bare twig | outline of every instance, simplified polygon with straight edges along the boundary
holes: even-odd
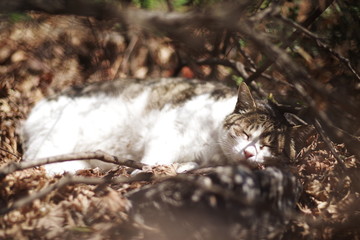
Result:
[[[127,68],[128,63],[131,56],[131,54],[134,50],[135,47],[138,42],[139,39],[137,35],[133,35],[130,40],[130,42],[127,48],[126,49],[120,64],[119,65],[115,74],[114,75],[113,79],[115,79],[119,77],[121,71],[123,74]],[[126,73],[127,76],[130,73]]]
[[[332,153],[333,155],[336,159],[339,165],[340,165],[343,171],[344,169],[345,171],[346,167],[344,163],[343,160],[340,155],[336,152],[332,143],[328,136],[326,134],[323,128],[318,120],[316,119],[314,124],[318,133],[319,133],[327,146]]]
[[[325,43],[322,40],[322,38],[311,32],[307,29],[303,27],[299,24],[295,22],[290,19],[286,18],[281,15],[278,15],[278,18],[294,27],[316,41],[316,44],[320,47],[324,49],[337,58],[346,66],[347,66],[349,70],[353,73],[358,80],[360,80],[360,75],[355,69],[352,65],[349,59],[346,58],[339,53],[334,50]]]
[[[354,74],[356,78],[360,81],[360,75],[355,69],[352,65],[349,59],[344,57],[342,55],[331,48],[326,44],[319,39],[316,39],[316,42],[318,46],[326,50],[331,54],[340,60],[344,65],[348,67],[349,70]]]
[[[238,76],[239,74],[242,78],[246,79],[248,76],[247,72],[245,71],[245,67],[241,62],[227,59],[218,59],[214,58],[212,59],[208,59],[200,61],[195,62],[200,65],[221,65],[226,66],[231,68],[235,71]],[[267,94],[260,88],[254,83],[250,83],[250,87],[258,93],[261,97],[266,98],[267,96]]]
[[[40,166],[51,163],[55,163],[68,161],[83,160],[97,160],[109,163],[120,165],[127,166],[132,168],[141,169],[146,165],[140,162],[132,160],[126,159],[121,159],[115,156],[106,153],[102,151],[96,151],[94,152],[88,152],[68,154],[51,157],[45,158],[40,159],[36,161],[26,161],[18,163],[14,162],[10,163],[4,167],[0,169],[0,177],[2,177],[19,170],[22,170],[34,167]]]
[[[0,216],[9,213],[9,212],[32,203],[34,200],[42,198],[50,193],[55,190],[58,190],[67,185],[80,184],[96,185],[105,184],[119,184],[132,182],[137,181],[141,181],[150,180],[149,177],[151,175],[136,175],[129,178],[125,177],[109,178],[98,178],[90,177],[76,176],[68,174],[63,177],[57,182],[44,188],[37,192],[25,197],[21,198],[10,205],[10,206],[0,209]]]
[[[21,159],[21,157],[15,154],[10,151],[5,149],[5,148],[0,147],[0,150],[5,152],[17,158],[17,159]]]
[[[264,20],[266,18],[270,16],[275,15],[279,13],[281,8],[280,7],[278,2],[271,2],[270,6],[268,6],[264,9],[261,10],[259,9],[258,10],[255,15],[250,17],[251,20],[253,21],[260,22]],[[261,8],[260,7],[261,5],[258,5],[256,8]],[[259,1],[260,4],[262,4],[263,1]]]
[[[170,12],[174,11],[174,7],[172,1],[168,0],[166,0],[167,7],[169,12]]]
[[[340,105],[342,109],[356,117],[359,113],[358,108],[351,103],[337,96],[332,95],[326,91],[323,86],[319,83],[311,80],[306,71],[295,63],[285,51],[278,47],[272,44],[265,34],[254,30],[251,23],[244,23],[240,26],[237,27],[238,31],[244,34],[258,46],[260,51],[261,51],[273,61],[277,66],[280,69],[294,82],[294,87],[314,111],[313,112],[326,127],[325,129],[329,131],[329,135],[333,138],[341,139],[345,144],[350,152],[351,152],[358,157],[360,157],[359,141],[355,142],[345,138],[343,133],[336,131],[332,127],[332,122],[324,110],[319,110],[315,101],[314,100],[305,89],[304,86],[308,87],[314,92]]]
[[[232,60],[227,59],[211,58],[212,59],[208,59],[197,61],[196,60],[196,64],[203,65],[221,65],[232,68],[237,74],[244,78],[246,78],[248,75],[243,64],[240,62]]]
[[[256,67],[256,65],[252,58],[244,51],[240,45],[239,41],[236,42],[238,42],[237,44],[237,48],[240,53],[244,56],[246,61],[250,64],[251,67],[255,69]]]
[[[278,14],[275,16],[291,26],[295,28],[300,32],[302,32],[308,36],[315,39],[320,39],[322,38],[313,33],[306,28],[292,20],[281,15],[282,14]]]
[[[306,20],[301,23],[302,27],[305,28],[311,25],[327,8],[331,5],[334,0],[326,0],[324,4],[324,8],[320,8],[320,7],[315,8]],[[275,63],[276,59],[277,58],[273,59],[271,58],[266,60],[264,64],[253,74],[245,81],[248,83],[256,79],[272,65]],[[290,46],[293,41],[296,40],[297,37],[301,31],[302,30],[297,30],[289,37],[288,41],[281,46],[282,49],[285,49]]]
[[[244,51],[240,45],[239,41],[237,41],[237,49],[244,57],[246,61],[250,66],[251,67],[245,67],[246,70],[252,72],[253,74],[257,72],[256,65],[252,58]],[[262,72],[260,75],[262,77],[268,80],[269,80],[286,85],[291,87],[295,87],[290,83],[282,80],[280,80]]]
[[[268,74],[264,73],[262,73],[261,76],[262,77],[266,79],[274,82],[279,83],[286,85],[290,87],[294,87],[294,85],[290,83],[283,80],[278,79]],[[249,68],[245,67],[245,69],[253,73],[257,72],[255,71],[257,70],[253,68]]]
[[[252,71],[256,71],[253,69],[247,69],[241,62],[229,59],[225,59],[211,58],[212,59],[208,59],[195,62],[200,65],[222,65],[228,67],[229,67],[235,71],[238,76],[239,74],[242,78],[246,79],[248,76],[248,72],[247,74],[246,70]],[[267,98],[267,94],[258,86],[253,82],[250,82],[250,87],[258,93],[261,97],[266,98]],[[273,81],[292,86],[294,86],[286,82],[278,80],[266,74],[262,73],[261,76],[267,79],[273,80]]]

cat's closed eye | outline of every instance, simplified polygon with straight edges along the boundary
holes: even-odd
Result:
[[[272,145],[265,144],[260,146],[260,150],[264,150],[267,149],[271,151],[275,150],[276,148],[276,146]]]
[[[229,135],[232,139],[236,139],[237,137],[235,134],[229,133]]]
[[[243,131],[242,134],[245,136],[246,140],[249,140],[250,136],[247,132]]]
[[[234,139],[238,139],[240,137],[246,140],[249,140],[250,138],[250,136],[247,132],[243,131],[239,134],[240,133],[236,133],[238,134],[230,132],[229,134],[230,138]]]

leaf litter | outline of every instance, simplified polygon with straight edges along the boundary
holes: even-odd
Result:
[[[118,70],[126,47],[122,36],[117,33],[103,31],[105,41],[115,50],[113,62],[107,61],[103,49],[96,46],[95,40],[89,40],[89,28],[83,25],[84,18],[35,15],[36,23],[27,23],[21,22],[7,26],[7,31],[0,31],[0,106],[0,167],[10,162],[21,161],[22,151],[21,141],[16,129],[26,117],[33,105],[43,97],[59,92],[68,86],[112,78]],[[129,220],[128,210],[132,207],[125,194],[154,183],[150,180],[102,187],[82,184],[70,185],[57,190],[40,199],[35,200],[29,205],[12,211],[0,217],[0,239],[143,239],[142,230],[147,227]],[[355,158],[349,154],[341,143],[334,146],[343,157],[347,172],[341,169],[336,159],[321,140],[317,137],[310,140],[310,145],[303,149],[292,167],[303,184],[303,191],[298,204],[298,216],[289,225],[283,239],[356,239],[360,237],[357,225],[360,219],[359,182],[353,182],[354,176],[359,175],[358,164]],[[48,177],[42,168],[38,168],[19,171],[0,179],[0,203],[2,207],[9,206],[17,200],[32,194],[57,181],[60,176]],[[163,39],[150,39],[155,46],[160,62],[170,61],[174,52]],[[144,55],[148,49],[136,52],[126,67],[148,71]],[[175,176],[172,166],[158,166],[148,170],[155,175]],[[80,171],[79,175],[93,177],[104,177],[104,174],[95,170]],[[114,173],[119,176],[129,176],[129,169],[120,166]],[[168,67],[161,70],[166,76],[172,67],[170,63]]]

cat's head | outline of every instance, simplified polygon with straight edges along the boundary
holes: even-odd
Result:
[[[299,144],[296,144],[313,133],[313,127],[308,125],[302,126],[293,126],[288,122],[284,116],[268,103],[264,101],[259,101],[255,102],[246,84],[242,83],[239,87],[238,92],[238,97],[235,110],[229,115],[224,120],[220,135],[220,144],[224,153],[231,162],[239,162],[245,160],[255,163],[264,163],[268,159],[276,157],[285,153],[291,159],[295,158]]]

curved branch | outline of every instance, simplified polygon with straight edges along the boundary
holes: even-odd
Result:
[[[110,179],[106,177],[102,178],[94,178],[90,177],[76,176],[68,174],[63,177],[57,182],[46,187],[37,192],[27,196],[19,199],[14,202],[9,206],[0,209],[0,215],[6,214],[14,210],[27,205],[31,203],[35,200],[44,197],[49,194],[53,191],[61,188],[68,185],[79,184],[97,185],[106,184],[118,184],[127,183],[135,181],[142,181],[149,180],[152,176],[148,174],[138,174],[134,176],[129,178],[125,177],[118,177]]]
[[[137,169],[141,169],[146,165],[138,161],[131,160],[127,159],[121,159],[115,156],[106,153],[102,151],[96,151],[94,152],[89,152],[75,153],[62,155],[51,157],[39,159],[36,161],[24,161],[19,163],[15,162],[10,163],[4,167],[0,168],[0,178],[4,177],[7,175],[16,171],[22,170],[47,164],[54,163],[70,161],[83,160],[98,160],[104,162],[125,166]]]

